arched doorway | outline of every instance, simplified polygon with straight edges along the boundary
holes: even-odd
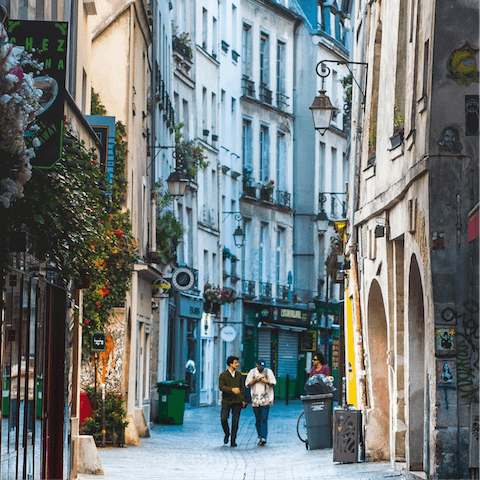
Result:
[[[424,466],[424,433],[425,411],[425,365],[424,356],[425,332],[423,290],[418,262],[415,255],[412,256],[409,275],[408,298],[408,376],[407,383],[408,401],[407,452],[406,456],[407,462],[407,470],[412,471],[422,471]]]
[[[371,400],[370,404],[371,410],[368,415],[365,443],[367,456],[373,461],[390,460],[390,440],[389,436],[390,426],[390,402],[387,357],[388,345],[387,322],[382,294],[379,283],[374,279],[371,286],[368,299],[368,341],[370,362],[371,384]]]

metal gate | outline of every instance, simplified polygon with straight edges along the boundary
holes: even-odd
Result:
[[[272,368],[271,365],[271,329],[260,329],[258,332],[258,358],[265,360],[267,368]]]
[[[62,288],[21,271],[11,270],[6,277],[4,298],[6,306],[0,317],[0,369],[2,376],[2,397],[0,431],[0,445],[1,449],[0,474],[1,480],[64,478],[64,450],[65,380],[66,293]]]
[[[297,377],[298,351],[298,332],[280,330],[278,333],[278,378],[286,378],[287,374],[292,379]]]

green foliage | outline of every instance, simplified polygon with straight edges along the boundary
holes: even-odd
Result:
[[[400,111],[397,101],[395,99],[394,116],[394,131],[398,131],[403,128],[404,124],[404,118],[401,112]]]
[[[337,257],[343,254],[343,242],[342,238],[340,234],[337,234],[331,238],[330,243],[330,247],[326,263],[327,271],[328,274],[331,275],[337,270]]]
[[[105,428],[107,437],[107,441],[112,441],[113,429],[123,430],[128,426],[128,422],[125,420],[127,413],[124,407],[124,402],[118,394],[109,392],[105,394]],[[100,443],[102,438],[102,399],[101,392],[97,390],[96,398],[93,387],[87,387],[86,392],[92,406],[98,406],[94,411],[94,416],[86,419],[82,428],[83,434],[92,435],[97,443]]]
[[[91,91],[91,115],[96,115],[103,116],[107,114],[106,108],[105,108],[103,104],[101,104],[99,96],[92,88]]]
[[[186,173],[193,177],[195,176],[199,169],[203,171],[210,164],[206,159],[204,148],[200,145],[195,145],[194,141],[185,141],[181,130],[185,125],[181,123],[177,126],[175,126],[175,157],[178,168],[182,169]]]
[[[351,111],[352,101],[352,78],[353,80],[352,74],[349,74],[341,79],[341,83],[344,89],[344,95],[345,109],[346,113]]]
[[[175,249],[183,235],[183,228],[170,209],[173,199],[170,195],[163,192],[163,183],[157,183],[157,193],[156,197],[157,205],[156,232],[156,237],[157,251],[165,264],[175,259]]]
[[[237,259],[236,255],[231,253],[230,249],[226,247],[223,247],[222,255],[224,259],[230,259],[235,262],[237,261]]]
[[[369,132],[369,154],[371,154],[375,153],[376,148],[377,130],[376,120],[372,117],[370,117]]]

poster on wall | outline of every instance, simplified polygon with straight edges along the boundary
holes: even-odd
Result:
[[[445,386],[455,386],[456,370],[456,364],[455,360],[449,360],[437,360],[437,384]]]
[[[11,43],[23,49],[42,67],[22,65],[21,69],[16,71],[15,75],[22,75],[33,72],[33,81],[35,89],[41,91],[41,96],[38,100],[41,106],[36,115],[36,124],[38,129],[34,138],[26,138],[27,148],[34,147],[35,156],[31,161],[33,168],[50,168],[62,158],[62,143],[64,127],[64,112],[68,23],[64,22],[42,21],[9,20],[7,28]]]
[[[450,355],[454,353],[456,345],[455,339],[456,337],[454,328],[437,328],[435,332],[436,346],[436,350],[437,354],[442,355]]]

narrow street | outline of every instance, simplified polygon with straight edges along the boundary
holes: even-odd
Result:
[[[151,437],[142,439],[142,446],[99,449],[99,454],[105,475],[79,475],[79,479],[117,480],[124,479],[207,480],[271,480],[376,479],[392,478],[407,479],[398,471],[394,473],[389,463],[338,464],[333,462],[332,449],[306,451],[304,443],[297,438],[296,423],[302,408],[301,401],[292,401],[288,406],[283,402],[274,404],[270,413],[268,442],[265,447],[258,447],[254,415],[250,405],[242,413],[237,441],[238,447],[223,446],[223,433],[220,423],[220,406],[191,408],[185,411],[184,424],[176,426],[155,425],[150,432]]]

